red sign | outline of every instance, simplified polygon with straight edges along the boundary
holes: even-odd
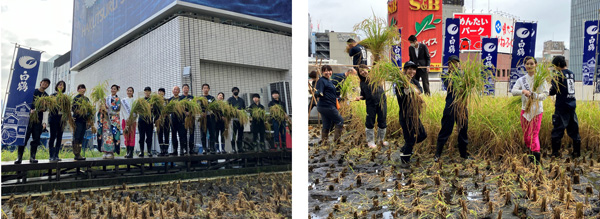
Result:
[[[488,14],[454,14],[454,18],[460,18],[460,50],[481,50],[481,37],[492,37],[492,16]]]
[[[403,61],[409,61],[408,49],[409,45],[408,40],[408,36],[415,35],[419,41],[427,46],[430,52],[432,67],[441,66],[443,50],[443,40],[442,35],[443,31],[442,18],[442,0],[388,0],[388,9],[397,9],[394,11],[388,10],[388,24],[397,26],[397,28],[402,29],[402,53]],[[440,72],[442,69],[437,68],[429,70],[433,72]],[[398,4],[395,8],[391,4]]]

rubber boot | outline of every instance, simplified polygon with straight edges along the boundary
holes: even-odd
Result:
[[[322,129],[321,136],[321,140],[319,141],[319,145],[329,144],[328,143],[328,139],[330,130],[328,129]]]
[[[134,147],[131,147],[127,146],[126,148],[127,152],[126,150],[126,155],[123,157],[129,159],[133,157],[132,154],[132,148]]]
[[[337,144],[341,143],[340,142],[341,137],[343,129],[343,126],[337,126],[335,127],[334,136],[334,142]]]
[[[572,156],[573,158],[577,158],[580,157],[581,153],[580,151],[581,147],[581,141],[574,141],[573,144],[573,149]]]
[[[560,153],[561,141],[559,140],[553,139],[552,142],[552,156],[555,157],[559,158],[560,157]]]
[[[75,144],[74,143],[73,148],[74,156],[75,154],[74,160],[84,160],[87,158],[85,158],[80,155],[81,151],[82,147],[81,149],[81,144]]]
[[[379,129],[378,132],[378,137],[377,142],[381,143],[382,146],[388,146],[389,144],[389,142],[385,141],[386,130],[384,127],[383,129]]]
[[[178,148],[177,147],[173,147],[173,152],[169,154],[171,155],[169,156],[178,156],[178,151],[177,150]]]
[[[54,159],[57,163],[58,162],[63,160],[59,158],[59,153],[61,148],[60,144],[59,146],[55,147],[54,155]]]
[[[139,152],[138,157],[143,158],[144,156],[144,149],[143,145],[140,145],[140,154]]]
[[[374,141],[375,136],[375,133],[373,129],[366,129],[366,132],[365,130],[367,145],[371,148],[375,148],[377,147]]]
[[[152,154],[151,145],[147,145],[147,150],[148,152],[147,153],[148,157],[152,157]]]
[[[257,152],[259,151],[259,142],[254,142],[253,147],[254,151]]]
[[[38,146],[31,146],[30,149],[30,163],[38,163],[38,160],[35,159]]]
[[[541,164],[541,156],[540,152],[533,152],[534,160],[535,158],[534,164],[537,165]]]
[[[188,147],[186,143],[185,147],[183,144],[180,144],[181,149],[182,153],[182,157],[184,155],[189,155],[188,152]]]
[[[287,147],[286,143],[284,140],[280,145],[280,148],[281,146],[282,150],[287,151],[288,150]]]
[[[220,144],[221,148],[221,154],[227,154],[227,151],[225,149],[225,144],[223,143]]]
[[[22,159],[25,148],[25,146],[18,146],[18,153],[17,160],[14,161],[14,164],[20,164],[22,163]]]
[[[260,143],[261,149],[262,147],[262,152],[267,152],[268,150],[265,142],[264,141]]]

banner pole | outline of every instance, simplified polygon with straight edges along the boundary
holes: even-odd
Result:
[[[595,56],[596,66],[594,66],[594,70],[593,74],[594,76],[592,94],[592,101],[595,101],[595,98],[596,90],[598,86],[598,74],[596,73],[600,72],[598,68],[598,61],[600,50],[600,48],[596,48],[596,52]],[[600,31],[597,31],[596,38],[597,41],[599,36],[600,38]],[[600,27],[600,19],[598,20],[598,27]],[[600,18],[600,8],[598,11],[599,17]],[[598,43],[597,44],[598,46]]]
[[[14,69],[14,63],[15,59],[16,51],[19,46],[16,42],[13,51],[13,56],[11,62],[9,76],[7,82],[7,84],[4,96],[2,110],[2,118],[4,118],[5,111],[6,107],[6,102],[7,96],[9,93],[10,86],[11,84],[11,80]],[[3,123],[3,119],[2,122],[0,123]]]

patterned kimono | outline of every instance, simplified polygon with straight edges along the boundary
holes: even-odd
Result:
[[[98,135],[101,136],[102,142],[102,146],[101,148],[103,152],[110,152],[108,153],[116,152],[120,146],[120,118],[119,113],[121,105],[121,101],[119,97],[115,95],[106,98],[106,105],[108,105],[107,113],[98,113]]]

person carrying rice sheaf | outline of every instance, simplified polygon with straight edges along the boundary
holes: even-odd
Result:
[[[371,86],[368,81],[367,77],[369,73],[369,69],[366,65],[362,64],[359,67],[359,74],[361,77],[360,87],[361,91],[359,96],[355,98],[355,101],[365,100],[367,114],[365,123],[366,129],[366,137],[367,143],[370,148],[376,148],[378,142],[383,146],[387,146],[388,142],[383,139],[385,139],[387,124],[387,98],[382,84]],[[378,127],[377,137],[375,140],[375,132],[374,128],[376,120]]]
[[[27,143],[31,137],[33,139],[30,144],[30,163],[38,163],[38,160],[35,159],[37,150],[37,148],[41,143],[40,139],[42,133],[43,109],[35,109],[35,102],[38,98],[48,96],[48,95],[45,91],[48,87],[51,81],[47,78],[44,78],[40,83],[40,87],[34,91],[34,100],[30,105],[31,109],[30,114],[30,121],[27,128],[25,140],[23,145],[18,146],[18,152],[17,159],[13,164],[21,164],[24,151]],[[35,113],[37,113],[37,119],[33,119]]]
[[[322,127],[320,144],[327,144],[331,125],[335,126],[334,137],[335,144],[339,143],[340,138],[343,130],[344,121],[340,114],[336,105],[336,89],[330,79],[332,72],[332,67],[328,65],[321,66],[322,76],[317,82],[315,94],[319,99],[317,105],[317,109],[321,116],[323,127]]]
[[[50,162],[54,162],[63,161],[58,157],[61,146],[64,131],[66,123],[63,122],[63,112],[67,112],[71,109],[60,109],[53,112],[49,112],[49,116],[48,120],[50,129],[50,137],[48,145],[49,153],[50,156],[49,159]],[[66,83],[61,80],[56,84],[55,88],[55,92],[51,95],[56,97],[56,96],[65,91]]]

